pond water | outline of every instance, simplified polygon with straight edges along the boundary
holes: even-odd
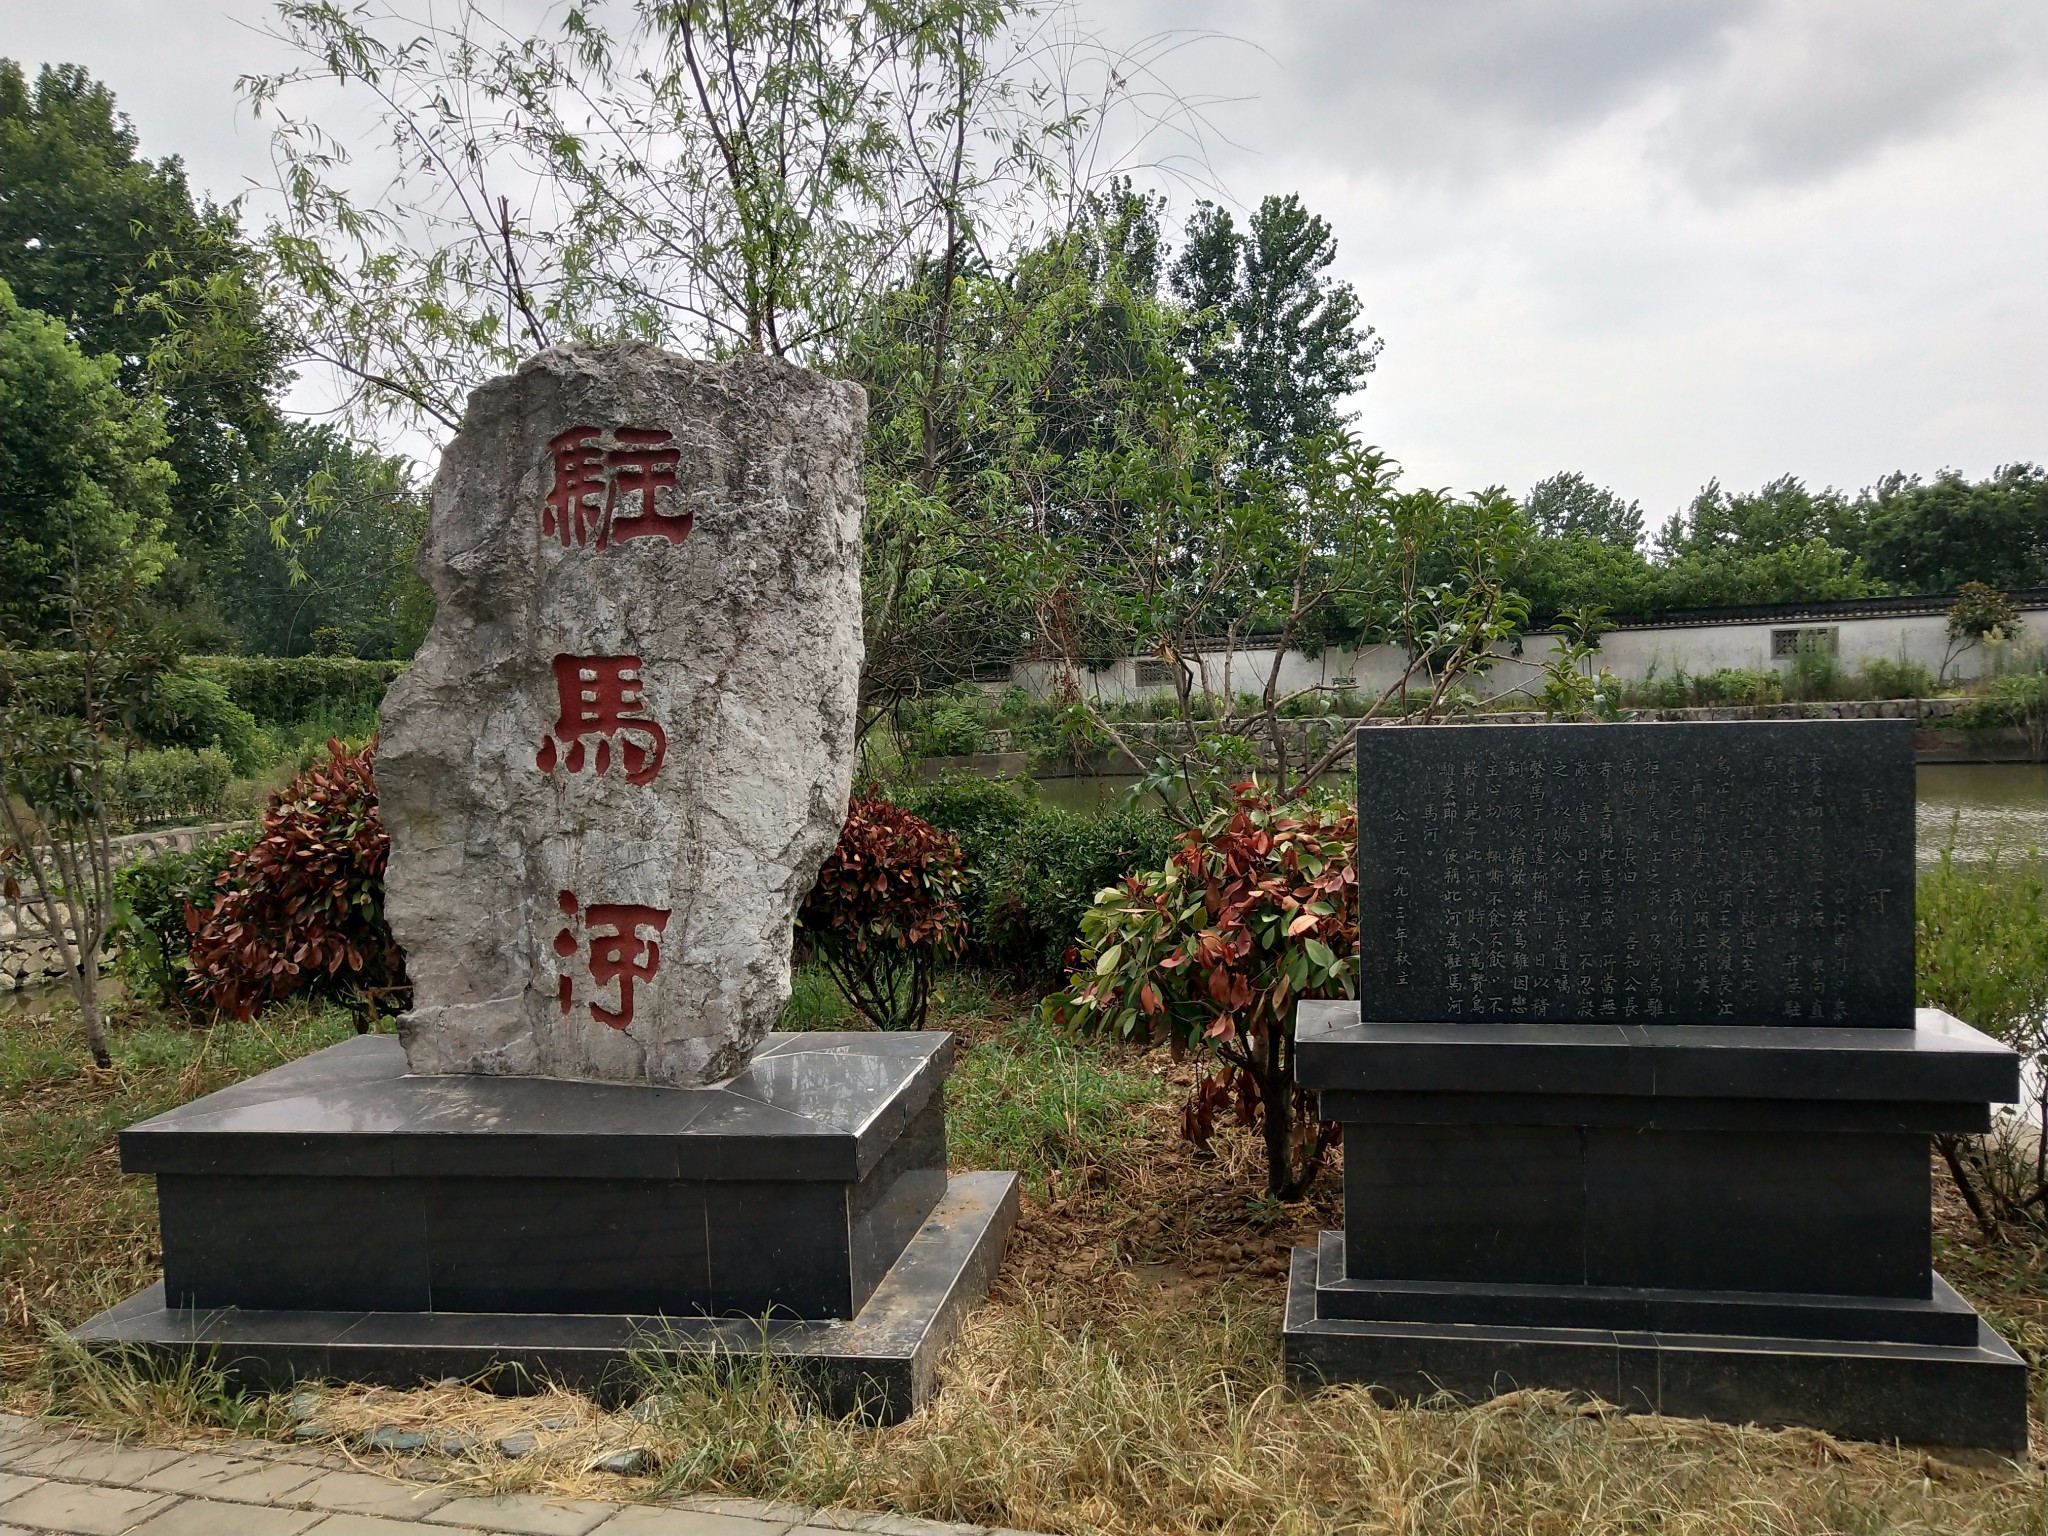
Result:
[[[1930,764],[1917,769],[1917,853],[1922,864],[1935,863],[1952,835],[1957,858],[1982,859],[1994,847],[2011,852],[2034,848],[2048,850],[2048,764]],[[1114,807],[1136,779],[1129,776],[1043,779],[1035,782],[1040,802],[1067,810],[1088,811]]]
[[[1994,848],[2009,852],[2048,848],[2048,764],[1932,764],[1917,769],[1918,857],[1923,864],[1935,863],[1952,836],[1957,858],[1982,859]]]

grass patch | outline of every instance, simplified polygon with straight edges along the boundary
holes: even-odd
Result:
[[[153,1281],[159,1270],[154,1182],[120,1174],[115,1136],[125,1126],[353,1034],[348,1014],[301,1003],[281,1005],[248,1024],[226,1021],[210,1029],[176,1026],[135,1008],[119,1008],[109,1024],[114,1067],[97,1072],[85,1056],[75,1008],[63,1003],[46,1015],[0,1018],[0,1390],[21,1377],[45,1344],[45,1319],[69,1327]]]
[[[835,1031],[862,1027],[863,1023],[822,967],[808,964],[793,967],[791,996],[776,1027],[785,1031]]]
[[[526,1491],[569,1497],[720,1495],[827,1504],[1083,1536],[1305,1536],[1310,1533],[1758,1536],[1816,1532],[2048,1536],[2048,1495],[2040,1467],[1654,1417],[1628,1417],[1557,1393],[1525,1392],[1472,1408],[1386,1408],[1356,1387],[1297,1397],[1281,1387],[1277,1347],[1286,1251],[1341,1220],[1340,1178],[1330,1172],[1298,1207],[1261,1202],[1262,1152],[1248,1134],[1225,1133],[1205,1155],[1178,1139],[1179,1108],[1196,1066],[1064,1038],[1038,1022],[1033,1001],[964,970],[942,977],[933,1012],[963,1043],[948,1099],[954,1165],[1017,1168],[1028,1181],[1022,1221],[993,1293],[942,1363],[942,1391],[924,1414],[887,1429],[822,1418],[781,1367],[649,1370],[641,1403],[618,1413],[565,1391],[512,1399],[464,1386],[317,1389],[306,1402],[239,1397],[205,1369],[170,1374],[87,1360],[10,1319],[6,1344],[37,1365],[12,1404],[160,1441],[318,1425],[370,1465],[405,1466],[360,1450],[366,1432],[388,1425],[470,1437],[470,1449],[428,1461],[453,1492]],[[0,1200],[28,1243],[0,1260],[6,1283],[32,1274],[38,1289],[28,1322],[72,1323],[153,1277],[155,1230],[149,1181],[119,1176],[111,1136],[120,1125],[348,1034],[345,1015],[289,1008],[208,1035],[132,1020],[115,1034],[118,1068],[99,1075],[82,1066],[72,1019],[0,1026]],[[1940,1265],[2039,1366],[2048,1338],[2048,1253],[2024,1242],[1984,1245],[1938,1174],[1935,1217]],[[839,1028],[844,1010],[800,973],[791,1018]],[[633,1480],[587,1471],[599,1454],[631,1446],[650,1452],[651,1472]],[[515,1431],[537,1436],[533,1455],[506,1461],[491,1442]]]
[[[1141,1125],[1131,1111],[1160,1102],[1168,1090],[1162,1075],[1114,1052],[1079,1043],[1046,1023],[1028,1006],[997,1034],[967,1044],[947,1085],[949,1161],[958,1168],[1019,1170],[1033,1194],[1043,1196],[1055,1182],[1068,1183],[1127,1154],[1136,1143]]]
[[[1774,1432],[1614,1412],[1552,1392],[1519,1392],[1472,1408],[1386,1408],[1357,1386],[1296,1397],[1278,1384],[1275,1306],[1257,1287],[1236,1281],[1169,1298],[1128,1268],[1024,1295],[1014,1283],[974,1316],[946,1361],[944,1391],[917,1418],[886,1430],[817,1415],[786,1367],[649,1370],[642,1399],[630,1412],[610,1412],[567,1392],[513,1400],[462,1387],[325,1390],[306,1410],[348,1446],[384,1425],[469,1436],[480,1447],[436,1464],[466,1492],[532,1491],[558,1497],[616,1497],[622,1480],[587,1470],[600,1455],[634,1446],[650,1454],[652,1471],[626,1484],[642,1497],[731,1496],[866,1509],[1083,1536],[1252,1536],[1341,1532],[1370,1536],[1496,1536],[1504,1531],[1581,1536],[1762,1536],[1894,1532],[2035,1536],[2043,1530],[2043,1489],[2036,1470],[1838,1441],[1811,1431]],[[514,1431],[535,1435],[536,1450],[515,1462],[493,1456],[490,1442]]]

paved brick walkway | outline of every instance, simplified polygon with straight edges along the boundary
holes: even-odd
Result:
[[[249,1440],[208,1452],[136,1447],[76,1436],[18,1417],[0,1415],[0,1536],[448,1536],[825,1536],[850,1530],[880,1536],[1025,1536],[901,1517],[726,1499],[699,1499],[659,1505],[517,1496],[490,1498],[356,1470],[332,1455]]]

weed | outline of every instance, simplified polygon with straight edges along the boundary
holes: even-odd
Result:
[[[47,1416],[105,1432],[152,1441],[179,1441],[203,1431],[223,1430],[244,1436],[277,1431],[284,1418],[275,1399],[238,1390],[214,1360],[190,1354],[159,1355],[139,1347],[89,1351],[54,1323],[48,1323],[40,1368]]]

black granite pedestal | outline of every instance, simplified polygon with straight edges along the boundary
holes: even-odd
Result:
[[[1287,1366],[1294,1379],[1367,1381],[1394,1398],[1482,1397],[1524,1386],[1586,1391],[1624,1408],[1774,1425],[1807,1424],[1852,1437],[2023,1450],[2027,1442],[2025,1364],[1930,1267],[1930,1135],[1987,1129],[1990,1105],[2017,1097],[2014,1053],[1944,1014],[1921,1009],[1913,1029],[1570,1024],[1360,1022],[1356,1003],[1301,1004],[1297,1074],[1345,1134],[1345,1230],[1295,1253],[1284,1334]]]
[[[985,1293],[1018,1209],[1014,1174],[947,1176],[942,1085],[953,1055],[950,1035],[813,1034],[772,1035],[745,1072],[716,1088],[680,1089],[519,1078],[410,1076],[396,1038],[367,1035],[264,1074],[124,1131],[123,1169],[157,1176],[164,1281],[85,1324],[74,1335],[91,1347],[207,1354],[239,1380],[272,1387],[307,1377],[407,1383],[453,1375],[485,1377],[507,1391],[548,1379],[607,1391],[627,1384],[635,1352],[777,1354],[793,1360],[836,1409],[901,1418],[929,1394],[935,1358],[963,1310]]]

